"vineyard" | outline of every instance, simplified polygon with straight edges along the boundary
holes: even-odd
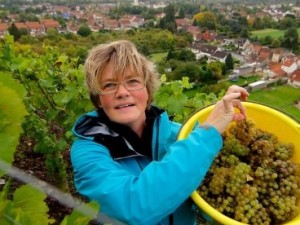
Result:
[[[58,41],[54,38],[43,42],[41,46],[34,44],[15,42],[12,36],[7,35],[0,43],[0,144],[0,225],[14,224],[31,225],[73,225],[96,224],[95,217],[102,224],[110,223],[117,224],[121,223],[101,214],[101,206],[93,202],[89,203],[76,192],[73,182],[72,171],[69,156],[70,147],[73,141],[71,129],[78,117],[84,113],[93,110],[85,85],[83,69],[83,60],[87,51],[81,47],[79,51],[74,51],[75,47],[64,41]],[[183,76],[180,80],[168,81],[166,75],[161,74],[161,85],[155,96],[155,105],[165,109],[175,122],[183,122],[198,109],[216,102],[224,94],[224,90],[218,94],[197,92],[188,78]],[[262,95],[253,92],[254,100],[262,100]],[[199,218],[199,225],[208,224]],[[279,103],[287,109],[287,102]],[[91,47],[90,41],[86,46],[87,49]],[[113,34],[110,39],[117,38]],[[278,106],[278,97],[275,102]],[[85,40],[79,40],[81,44]],[[100,43],[104,41],[100,38]],[[61,46],[63,42],[65,46]]]
[[[12,36],[7,36],[0,44],[1,51],[0,56],[0,139],[1,146],[0,151],[0,225],[19,223],[25,225],[46,224],[64,225],[68,224],[77,225],[90,224],[100,206],[94,203],[88,203],[78,195],[73,185],[72,170],[69,159],[69,151],[73,138],[70,130],[78,117],[82,114],[93,109],[86,90],[80,57],[70,57],[60,51],[59,47],[45,45],[37,52],[27,46],[17,45],[13,40]],[[162,85],[158,91],[155,104],[165,109],[173,116],[176,121],[183,122],[195,109],[214,103],[219,97],[214,94],[197,93],[191,98],[186,96],[183,91],[192,87],[187,78],[183,76],[182,80],[168,82],[163,74],[161,78]],[[103,214],[102,221],[109,221]],[[90,213],[86,213],[86,209],[90,209]]]

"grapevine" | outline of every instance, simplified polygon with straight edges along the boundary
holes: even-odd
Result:
[[[280,142],[274,134],[267,132],[256,127],[254,121],[248,119],[241,122],[238,122],[229,128],[223,135],[224,144],[222,149],[214,161],[202,183],[197,190],[204,200],[214,208],[225,215],[235,220],[252,225],[280,225],[294,218],[299,212],[297,205],[297,200],[300,196],[300,182],[299,165],[290,160],[296,150],[293,144]]]

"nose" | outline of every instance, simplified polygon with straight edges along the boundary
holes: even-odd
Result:
[[[129,92],[125,86],[123,85],[125,84],[120,83],[118,86],[116,94],[116,96],[121,96],[130,94],[129,93]]]

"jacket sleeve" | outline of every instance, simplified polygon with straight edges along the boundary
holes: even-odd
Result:
[[[76,187],[79,192],[90,199],[98,201],[101,211],[114,218],[131,225],[138,224],[156,224],[165,217],[171,213],[190,196],[191,193],[199,186],[215,157],[222,145],[222,137],[214,127],[209,129],[197,128],[189,134],[188,138],[183,140],[177,141],[170,145],[168,150],[164,157],[159,161],[152,161],[138,176],[127,170],[120,164],[111,158],[107,149],[103,146],[92,141],[80,139],[76,140],[72,146],[71,153],[71,159],[74,172],[75,182]],[[133,159],[127,159],[129,163]]]

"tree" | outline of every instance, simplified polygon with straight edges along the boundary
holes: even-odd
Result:
[[[225,69],[226,71],[231,70],[235,69],[234,68],[234,62],[231,54],[228,54],[227,58],[225,60]]]
[[[299,35],[296,28],[290,28],[285,32],[282,43],[282,46],[292,50],[297,50],[298,48]]]
[[[250,34],[249,36],[249,32],[247,28],[243,28],[240,33],[240,37],[245,38],[249,38]]]
[[[273,39],[271,35],[266,35],[263,39],[262,37],[262,42],[260,42],[264,45],[270,45],[272,43]]]
[[[185,16],[183,8],[180,8],[178,15],[178,18],[184,18]]]
[[[8,28],[9,33],[13,36],[14,36],[14,40],[19,40],[22,35],[27,35],[29,33],[27,29],[23,28],[19,29],[16,27],[14,23]]]
[[[175,32],[177,29],[175,18],[175,10],[173,5],[171,4],[170,4],[164,9],[165,15],[166,13],[165,17],[160,20],[159,27],[162,29],[166,29],[172,32]]]
[[[223,66],[221,62],[217,61],[214,61],[210,63],[207,66],[207,67],[210,71],[211,69],[212,75],[212,79],[216,81],[221,79],[222,78],[223,70]]]
[[[215,83],[215,80],[213,79],[213,75],[211,70],[208,69],[206,65],[205,65],[201,67],[199,75],[200,79],[201,82],[206,83]]]
[[[190,61],[195,61],[196,57],[194,53],[190,50],[186,49],[183,49],[179,50],[169,50],[168,54],[166,58],[167,58],[167,60],[173,59],[183,61],[187,61],[192,62]]]
[[[87,37],[92,34],[92,31],[88,26],[84,25],[82,26],[78,29],[77,34],[84,37]]]
[[[290,17],[284,17],[283,19],[279,21],[279,25],[280,29],[286,29],[290,28],[295,27],[295,23],[296,25],[295,19],[294,19]]]
[[[194,63],[184,63],[186,64],[182,64],[182,66],[178,66],[174,72],[173,73],[172,80],[178,80],[183,78],[181,77],[189,77],[189,80],[193,82],[199,80],[199,76],[200,70],[198,65]]]
[[[277,48],[280,47],[281,43],[278,39],[274,39],[271,44],[270,46],[273,48]]]
[[[195,16],[194,14],[193,20],[197,22],[195,23],[199,26],[204,27],[210,29],[214,29],[216,28],[216,24],[217,22],[215,14],[212,12],[203,12],[199,13],[198,12]]]

